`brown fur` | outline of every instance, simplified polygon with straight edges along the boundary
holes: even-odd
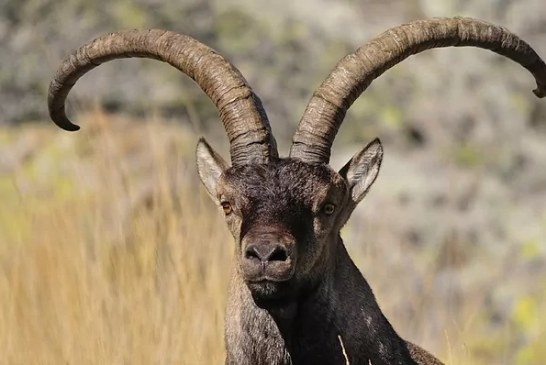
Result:
[[[359,200],[366,194],[379,168],[382,152],[378,141],[368,147],[339,174],[324,165],[310,165],[294,159],[282,159],[266,164],[248,165],[225,169],[220,175],[215,186],[206,186],[218,202],[229,202],[233,210],[225,218],[236,242],[235,248],[237,264],[233,270],[226,313],[225,336],[227,355],[226,364],[250,365],[345,364],[348,358],[349,364],[375,365],[398,364],[442,364],[427,352],[400,338],[381,311],[368,284],[350,258],[340,237],[339,232]],[[290,248],[293,270],[288,280],[257,285],[248,279],[246,262],[245,248],[256,240],[256,232],[267,232],[268,237],[293,237]],[[218,170],[225,165],[216,154],[204,156],[198,154],[202,171],[205,160],[213,164],[218,161]],[[335,205],[335,212],[328,216],[323,210],[326,203]]]

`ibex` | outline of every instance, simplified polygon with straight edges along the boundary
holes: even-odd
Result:
[[[51,118],[61,128],[72,131],[79,129],[66,118],[64,104],[70,89],[83,74],[103,63],[117,58],[140,57],[157,59],[169,63],[196,81],[216,106],[230,142],[231,166],[202,139],[197,144],[197,165],[200,178],[211,197],[222,209],[229,229],[235,240],[235,265],[232,274],[225,320],[226,364],[250,365],[323,364],[379,365],[396,364],[442,364],[425,350],[400,338],[379,307],[370,287],[349,256],[340,236],[340,230],[377,178],[384,150],[378,138],[355,154],[340,171],[336,172],[328,165],[332,143],[348,109],[372,81],[388,69],[409,56],[431,48],[454,46],[473,46],[488,49],[518,62],[533,74],[537,83],[536,96],[546,96],[546,65],[529,45],[504,28],[478,20],[458,17],[418,21],[392,28],[342,59],[314,93],[294,135],[289,157],[279,157],[267,117],[260,100],[237,69],[216,52],[192,38],[163,30],[129,31],[105,35],[83,46],[63,62],[49,88],[49,109]]]

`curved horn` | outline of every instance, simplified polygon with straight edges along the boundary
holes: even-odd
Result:
[[[417,21],[390,29],[342,59],[313,95],[294,135],[290,155],[310,163],[328,163],[332,143],[349,107],[374,80],[387,70],[411,55],[433,48],[456,46],[471,46],[488,49],[509,58],[523,66],[533,74],[537,83],[537,89],[533,91],[537,97],[546,97],[546,65],[528,44],[504,28],[479,20],[457,17]]]
[[[79,78],[96,66],[114,59],[135,57],[156,59],[168,63],[193,79],[209,97],[218,109],[229,139],[232,165],[240,165],[252,162],[266,162],[278,156],[275,140],[271,132],[269,122],[260,100],[254,93],[238,70],[215,51],[194,39],[188,36],[162,30],[135,30],[125,32],[113,33],[102,36],[83,46],[76,51],[62,63],[49,87],[48,102],[50,117],[59,127],[71,131],[79,130],[78,126],[71,123],[65,114],[65,101],[69,92]]]

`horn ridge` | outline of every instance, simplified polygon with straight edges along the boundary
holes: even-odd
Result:
[[[533,91],[537,97],[546,97],[546,64],[528,44],[505,28],[480,20],[470,18],[456,17],[416,21],[391,28],[340,60],[333,70],[314,93],[301,119],[293,138],[290,156],[311,163],[328,163],[333,141],[349,107],[367,88],[373,81],[387,70],[408,57],[428,49],[453,46],[457,47],[470,46],[487,49],[509,58],[526,68],[536,78],[537,88]]]
[[[275,139],[272,134],[267,116],[261,102],[237,68],[211,48],[188,36],[165,30],[152,29],[150,30],[135,30],[106,34],[82,46],[68,57],[60,66],[49,87],[48,102],[50,117],[59,127],[71,131],[79,130],[78,126],[74,124],[66,117],[65,102],[69,92],[81,76],[103,63],[116,59],[130,58],[134,57],[156,59],[170,64],[194,80],[218,108],[220,117],[228,136],[233,165],[238,165],[255,162],[265,162],[278,157]],[[250,128],[256,133],[241,133]]]

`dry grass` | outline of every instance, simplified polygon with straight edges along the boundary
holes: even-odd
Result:
[[[346,350],[341,336],[339,335],[338,334],[338,339],[341,346],[342,351],[344,359],[345,359],[345,363],[346,365],[350,365],[350,360],[349,362],[348,356],[346,352]],[[370,363],[371,365],[371,360]]]
[[[174,176],[182,185],[173,200],[169,190],[173,177],[169,168],[179,165],[184,173],[192,174],[193,167],[168,152],[187,154],[184,140],[171,140],[155,125],[142,125],[149,133],[127,131],[124,140],[129,140],[132,134],[140,134],[142,150],[152,154],[152,165],[145,168],[153,177],[147,183],[146,193],[134,202],[130,214],[119,202],[132,200],[126,197],[140,194],[143,178],[136,177],[140,169],[126,166],[130,155],[118,139],[121,130],[97,129],[92,141],[84,134],[78,136],[62,134],[49,135],[49,147],[57,146],[62,156],[49,163],[60,165],[48,176],[38,175],[26,192],[22,185],[29,172],[23,167],[13,174],[13,192],[19,202],[18,221],[10,223],[21,227],[2,226],[0,268],[0,339],[3,364],[202,364],[222,363],[224,354],[222,334],[224,305],[231,247],[227,232],[194,180],[183,176]],[[162,138],[171,148],[162,149],[153,138]],[[33,168],[39,168],[41,157],[36,156]],[[61,184],[71,191],[61,192]]]
[[[154,122],[142,123],[107,117],[96,111],[89,120],[83,120],[85,132],[70,134],[54,130],[51,126],[35,127],[0,136],[5,143],[17,144],[27,138],[36,147],[8,173],[0,176],[0,191],[3,203],[0,216],[0,364],[217,364],[223,362],[223,312],[229,275],[232,242],[220,216],[198,183],[193,162],[195,136],[174,126]],[[382,306],[401,333],[453,364],[488,363],[468,351],[467,345],[484,335],[480,312],[482,298],[467,299],[464,305],[442,309],[446,303],[435,299],[433,286],[429,284],[439,270],[433,265],[421,265],[416,261],[407,263],[422,282],[421,291],[411,293],[411,288],[393,288],[392,279],[409,274],[389,265],[381,244],[364,250],[351,249],[358,263],[365,268]],[[409,257],[408,247],[390,246],[388,255],[403,259]],[[434,262],[434,256],[429,255],[426,262]]]

